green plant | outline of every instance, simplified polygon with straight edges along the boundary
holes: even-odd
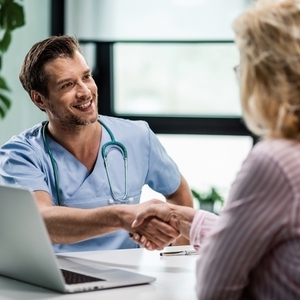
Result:
[[[200,208],[214,212],[214,205],[217,201],[218,202],[223,206],[224,202],[224,200],[217,189],[213,187],[206,193],[200,193],[193,189],[191,189],[192,194],[195,199],[198,200]]]
[[[8,49],[11,42],[12,36],[12,31],[19,27],[22,27],[25,23],[24,10],[21,4],[14,0],[0,0],[0,72],[2,69],[3,55]],[[7,97],[6,93],[11,91],[9,87],[6,82],[5,78],[0,74],[0,117],[4,118],[11,105],[11,100]]]

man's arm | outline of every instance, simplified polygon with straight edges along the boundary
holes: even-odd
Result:
[[[183,176],[181,174],[181,181],[179,187],[173,194],[165,196],[168,203],[182,206],[193,207],[193,199],[191,191],[187,182]],[[185,236],[181,236],[175,240],[172,244],[173,245],[185,245],[190,244],[188,236],[184,237]]]
[[[90,238],[122,229],[126,230],[132,234],[136,232],[145,237],[151,242],[151,247],[148,247],[149,250],[162,249],[166,244],[171,242],[178,237],[179,233],[176,229],[160,220],[152,217],[146,218],[145,222],[136,228],[132,228],[131,225],[138,213],[146,208],[148,204],[144,203],[136,205],[118,205],[89,209],[82,209],[59,206],[53,206],[50,195],[44,191],[36,191],[35,196],[41,213],[44,219],[52,243],[65,244],[73,243],[85,240]]]

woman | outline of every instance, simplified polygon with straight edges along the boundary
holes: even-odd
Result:
[[[201,256],[197,263],[197,284],[196,288],[198,299],[300,299],[300,0],[268,1],[258,0],[253,7],[239,16],[232,25],[236,35],[236,43],[240,52],[240,66],[238,74],[240,79],[241,101],[245,121],[251,131],[261,137],[261,141],[257,143],[245,161],[232,186],[227,203],[219,218],[203,212],[162,203],[149,206],[145,212],[139,214],[133,226],[139,225],[149,214],[159,217],[180,230],[181,234],[190,238],[191,244],[201,246],[201,239],[209,233],[201,251]]]

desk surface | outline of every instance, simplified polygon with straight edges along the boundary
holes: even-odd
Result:
[[[92,260],[103,265],[129,270],[151,276],[156,277],[156,281],[152,283],[144,285],[89,292],[76,294],[62,294],[0,276],[0,300],[7,300],[15,299],[20,300],[35,300],[39,299],[56,300],[64,300],[75,299],[79,300],[100,299],[128,299],[133,300],[137,299],[150,300],[170,299],[175,300],[189,299],[190,300],[196,299],[195,288],[196,279],[195,272],[196,261],[199,257],[198,255],[184,256],[176,256],[162,257],[159,255],[160,251],[148,251],[144,249],[128,249],[124,250],[101,251],[89,252],[64,253],[65,256]],[[166,250],[173,251],[185,249],[192,249],[188,246],[166,248]]]

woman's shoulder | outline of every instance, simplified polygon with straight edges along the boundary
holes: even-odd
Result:
[[[275,139],[269,140],[262,141],[255,145],[249,156],[250,161],[256,165],[260,169],[267,168],[271,165],[275,166],[280,172],[286,176],[291,179],[300,175],[300,142],[294,140],[282,139]]]
[[[300,158],[300,142],[294,140],[282,139],[267,139],[269,140],[264,140],[257,143],[253,148],[252,153],[255,155],[265,154],[267,156],[280,159],[284,158],[287,155],[295,155]]]

